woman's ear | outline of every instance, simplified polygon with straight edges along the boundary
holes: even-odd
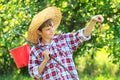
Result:
[[[37,30],[36,33],[40,35],[41,35],[41,31]]]

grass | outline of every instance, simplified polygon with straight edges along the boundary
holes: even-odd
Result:
[[[0,80],[35,80],[33,79],[29,76],[23,76],[25,75],[11,73],[12,74],[6,74],[0,75]]]
[[[119,80],[120,78],[119,76],[119,78],[115,78],[111,77],[108,78],[104,76],[100,76],[95,78],[86,76],[83,78],[80,79],[83,80]]]
[[[80,80],[119,80],[120,78],[120,76],[112,76],[107,74],[93,75],[89,76],[86,74],[81,74]],[[8,73],[10,74],[6,74],[0,75],[0,80],[35,80],[33,79],[29,76],[25,76],[20,74],[16,74],[12,73],[13,74]]]
[[[85,75],[80,78],[82,80],[120,80],[120,76],[116,76],[106,75],[108,74],[105,75],[101,74],[97,76],[91,76]],[[83,75],[83,74],[82,73],[82,75]]]

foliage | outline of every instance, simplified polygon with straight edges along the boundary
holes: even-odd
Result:
[[[8,74],[4,74],[0,75],[0,80],[34,80],[29,76],[23,75],[16,73],[6,73]],[[15,76],[15,74],[16,74],[16,75]],[[7,76],[6,77],[6,75],[7,75]]]
[[[75,59],[79,65],[77,65],[77,69],[79,73],[80,78],[83,80],[83,79],[88,80],[89,80],[88,78],[89,76],[91,80],[95,80],[97,79],[104,80],[109,79],[111,80],[112,77],[114,78],[112,80],[117,80],[117,78],[120,74],[118,73],[119,71],[119,67],[118,65],[111,62],[109,62],[108,58],[107,58],[109,54],[106,54],[106,51],[102,51],[104,50],[100,51],[97,51],[97,54],[94,60],[91,60],[89,54],[87,54],[84,56],[80,57],[76,57]],[[103,78],[105,79],[100,79]],[[102,53],[103,52],[105,53]]]
[[[120,61],[120,54],[119,56],[120,48],[119,50],[120,42],[120,1],[118,0],[18,0],[1,0],[0,3],[0,66],[0,73],[7,73],[16,70],[15,64],[9,52],[9,50],[22,45],[26,43],[26,41],[21,37],[14,32],[14,30],[20,33],[26,37],[27,37],[27,31],[30,24],[32,18],[36,13],[49,6],[56,6],[60,8],[62,12],[63,17],[59,28],[58,29],[58,33],[63,32],[74,32],[79,29],[84,28],[90,20],[90,18],[94,15],[98,14],[102,14],[104,16],[105,20],[103,25],[103,29],[102,33],[97,29],[99,29],[99,25],[98,23],[95,27],[95,29],[92,34],[91,33],[92,38],[91,40],[82,44],[76,51],[74,55],[74,60],[76,56],[77,57],[86,56],[84,55],[89,54],[91,61],[90,63],[93,64],[98,51],[105,50],[112,62],[113,61],[116,65],[118,61],[119,63]],[[23,71],[27,69],[21,69],[21,72],[25,72]],[[77,64],[77,60],[75,65],[80,65],[78,64]],[[105,53],[103,52],[102,52],[100,53]]]

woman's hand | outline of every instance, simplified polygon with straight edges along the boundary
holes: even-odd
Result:
[[[86,36],[89,36],[93,30],[96,23],[97,22],[103,23],[104,19],[102,15],[96,15],[92,17],[90,23],[86,26],[83,34]]]
[[[94,21],[102,23],[104,20],[103,16],[101,15],[97,15],[93,16],[91,20]]]
[[[44,60],[47,61],[51,58],[50,57],[49,55],[51,54],[49,50],[44,50],[46,51],[43,51]]]
[[[41,74],[43,71],[46,65],[48,60],[50,59],[49,54],[50,56],[50,51],[48,50],[44,50],[46,51],[43,51],[44,60],[42,61],[38,68],[39,73]]]

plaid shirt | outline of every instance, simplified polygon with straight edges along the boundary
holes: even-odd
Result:
[[[34,45],[31,49],[31,51],[29,59],[28,69],[29,73],[32,77],[36,79],[40,79],[41,78],[43,80],[73,80],[73,79],[69,73],[62,67],[52,59],[49,60],[44,69],[42,73],[40,74],[39,75],[38,68],[38,67],[43,60],[44,60],[44,55],[43,57],[42,50],[40,49],[46,50],[44,49],[49,49],[53,57],[56,59],[62,64],[71,72],[72,72],[72,75],[73,73],[75,77],[79,80],[76,68],[75,69],[75,65],[72,57],[73,54],[72,54],[74,50],[75,50],[80,46],[82,42],[90,39],[90,36],[86,37],[83,34],[83,30],[85,29],[82,29],[80,30],[75,33],[60,34],[56,36],[54,36],[51,42],[51,45],[46,45],[41,42],[41,38],[39,39],[37,44],[41,47],[39,48],[35,46]]]

